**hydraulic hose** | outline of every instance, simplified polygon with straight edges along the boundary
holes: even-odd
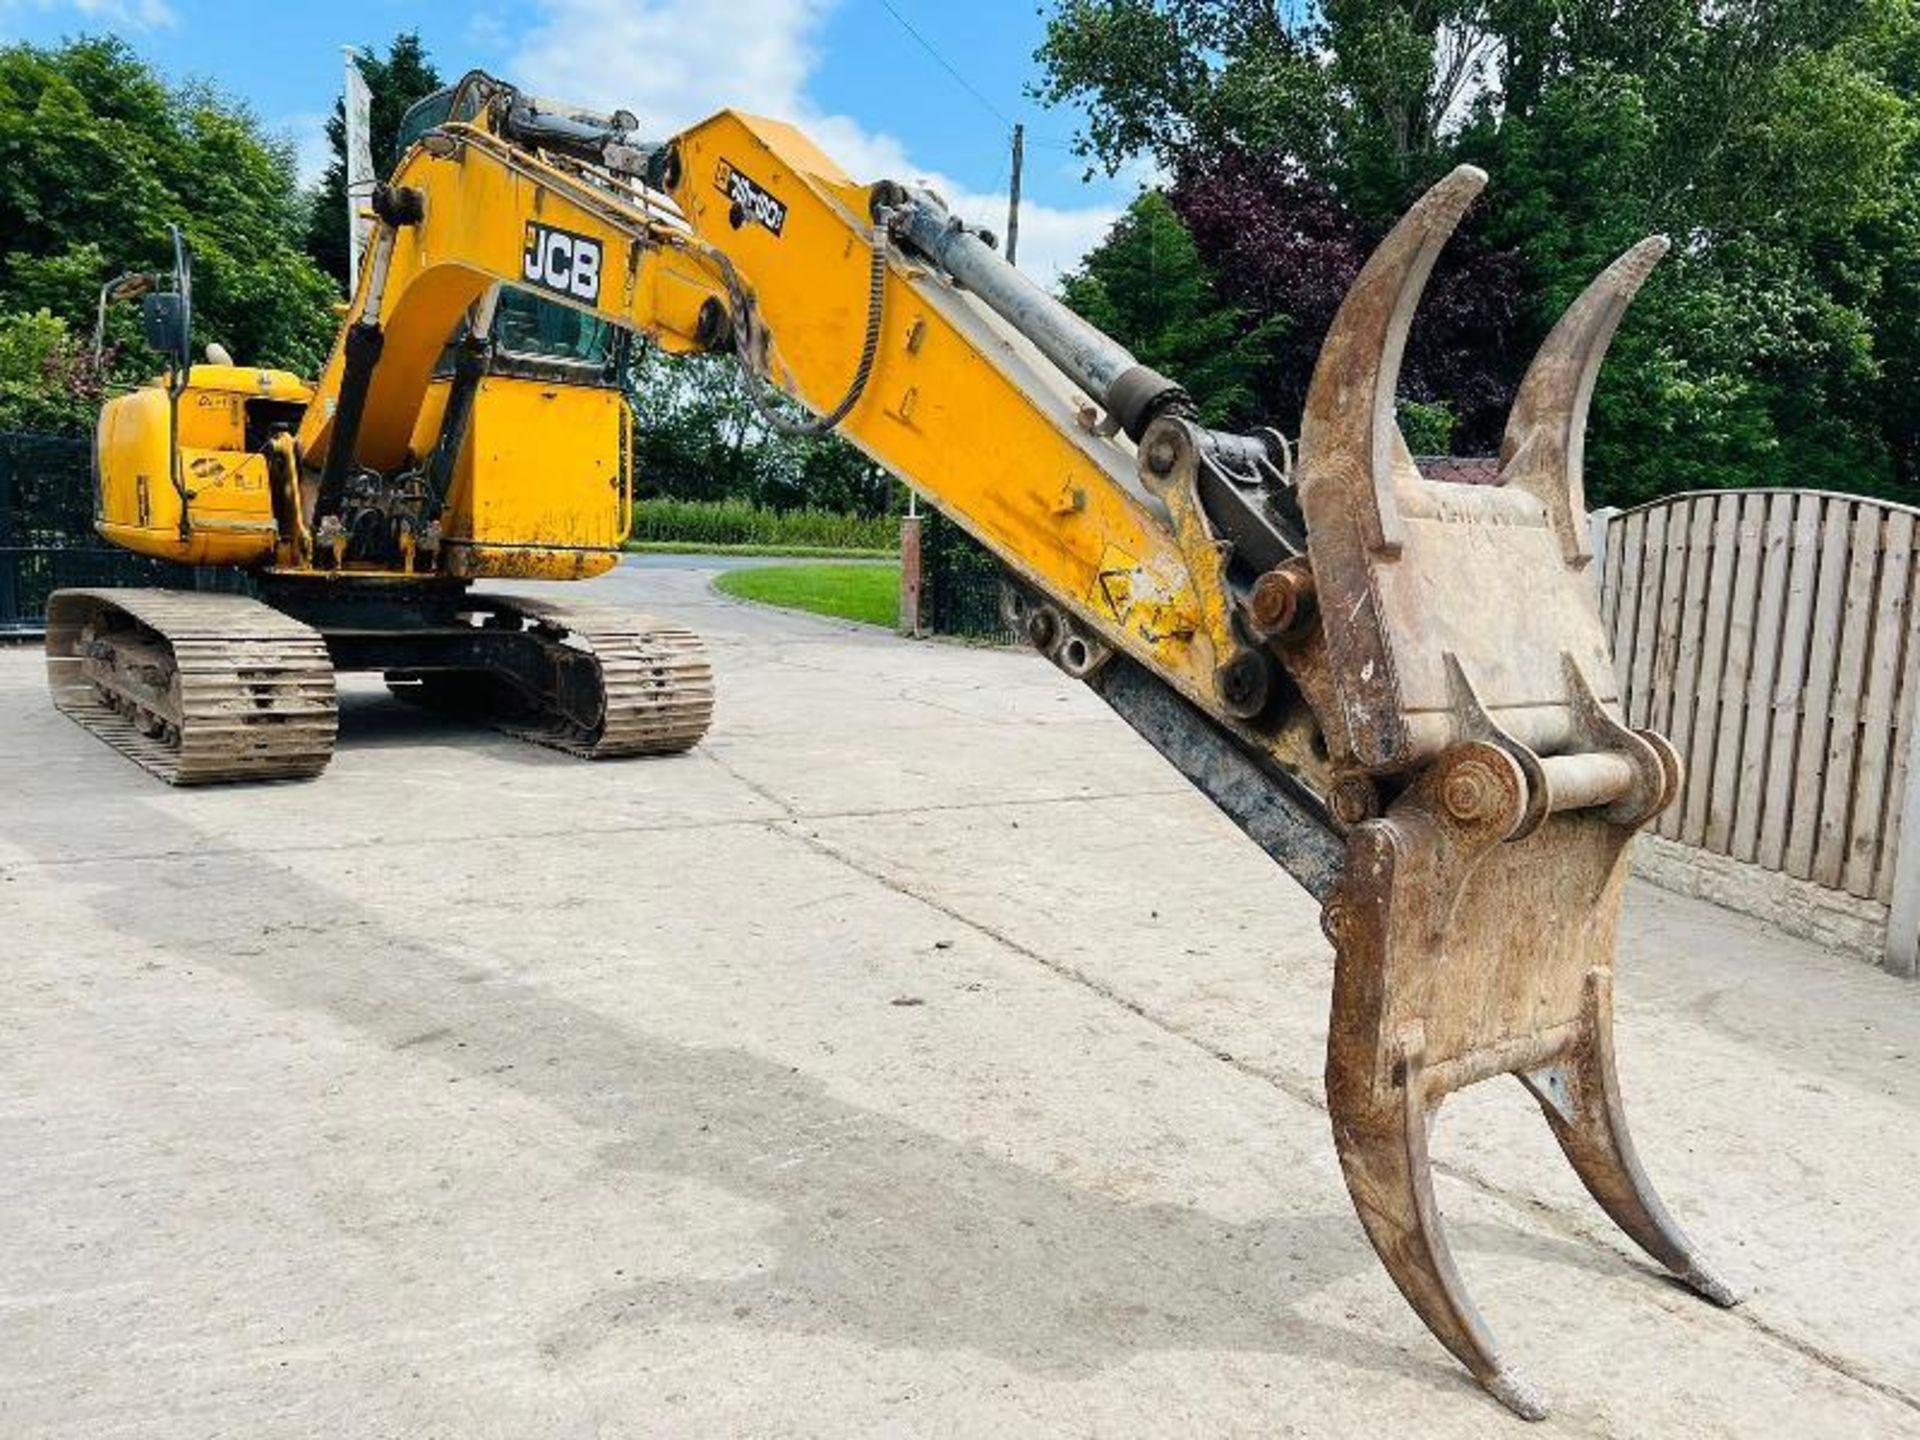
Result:
[[[839,424],[860,400],[871,376],[883,325],[887,262],[888,228],[884,221],[873,226],[870,240],[871,254],[868,314],[861,352],[849,387],[838,403],[824,414],[797,421],[782,413],[773,399],[775,392],[769,381],[759,373],[742,349],[736,348],[748,398],[757,415],[776,432],[789,436],[809,436],[827,433]],[[730,262],[720,255],[741,334],[748,333],[754,304]]]

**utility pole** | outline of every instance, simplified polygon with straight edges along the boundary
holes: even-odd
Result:
[[[1015,122],[1012,133],[1011,178],[1005,256],[1009,264],[1016,263],[1019,225],[1019,216],[1024,148],[1024,126]]]

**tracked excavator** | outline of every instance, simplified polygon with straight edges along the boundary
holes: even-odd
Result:
[[[59,705],[174,781],[297,775],[320,768],[333,730],[332,668],[378,669],[437,703],[586,754],[682,748],[699,736],[712,692],[692,637],[618,613],[487,596],[471,582],[499,576],[586,576],[610,565],[626,488],[624,453],[597,469],[540,400],[504,399],[491,369],[503,286],[679,354],[730,351],[773,425],[796,424],[777,391],[915,487],[996,554],[1008,573],[1008,617],[1035,649],[1098,695],[1321,903],[1335,961],[1325,1092],[1337,1151],[1361,1224],[1395,1283],[1438,1340],[1499,1400],[1524,1417],[1545,1414],[1543,1399],[1508,1362],[1468,1296],[1436,1209],[1427,1145],[1431,1117],[1450,1093],[1499,1075],[1519,1078],[1597,1204],[1674,1279],[1719,1306],[1737,1299],[1660,1203],[1629,1140],[1613,1055],[1612,961],[1631,837],[1676,798],[1682,765],[1663,736],[1625,726],[1591,581],[1582,487],[1583,432],[1594,380],[1621,314],[1666,246],[1657,236],[1627,251],[1559,319],[1519,385],[1494,486],[1446,484],[1420,473],[1396,425],[1396,371],[1428,271],[1486,176],[1456,169],[1416,203],[1358,276],[1325,338],[1297,439],[1206,428],[1181,388],[1059,305],[923,187],[854,181],[793,127],[728,111],[666,140],[644,140],[632,118],[556,107],[477,72],[464,78],[373,199],[377,224],[343,333],[317,383],[270,371],[187,363],[187,267],[145,299],[149,331],[176,360],[165,381],[110,405],[99,427],[100,530],[141,552],[251,569],[260,599],[90,590],[55,597],[47,645]]]

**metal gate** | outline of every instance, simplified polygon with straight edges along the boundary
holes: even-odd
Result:
[[[997,559],[956,524],[932,509],[926,513],[922,544],[922,617],[925,628],[935,634],[961,637],[1001,644],[1013,644],[1018,639],[1009,628],[1001,610],[1002,570]]]
[[[240,590],[247,582],[238,572],[199,570],[132,554],[106,544],[93,531],[94,503],[90,440],[66,436],[0,431],[0,634],[36,634],[43,628],[46,598],[54,590],[78,586],[160,586],[201,589]]]

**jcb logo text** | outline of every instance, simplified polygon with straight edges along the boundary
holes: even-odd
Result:
[[[531,283],[582,302],[596,303],[599,295],[602,255],[601,242],[589,237],[531,222],[527,224],[523,264],[523,278]]]
[[[778,237],[782,233],[787,213],[786,205],[723,158],[718,164],[716,172],[716,186],[731,202],[730,219],[735,229],[749,223],[757,223]]]

